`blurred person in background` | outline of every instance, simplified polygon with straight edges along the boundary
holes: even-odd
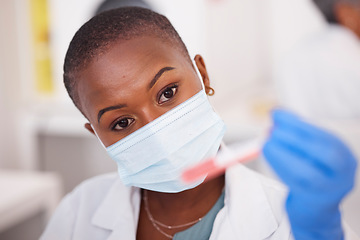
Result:
[[[313,0],[314,2],[330,24],[336,25],[338,27],[344,27],[351,31],[360,39],[360,0]]]
[[[355,119],[360,120],[360,103],[359,99],[360,93],[360,0],[313,0],[314,4],[318,7],[324,17],[324,23],[323,27],[314,33],[301,40],[289,53],[275,71],[275,78],[279,91],[281,104],[309,118],[320,120],[329,120],[333,121]]]

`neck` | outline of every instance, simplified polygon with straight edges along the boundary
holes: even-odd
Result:
[[[148,191],[148,200],[150,208],[153,213],[154,217],[158,217],[157,221],[158,220],[162,220],[170,224],[172,223],[176,223],[176,218],[173,216],[182,216],[185,218],[196,219],[205,215],[211,208],[215,203],[221,194],[223,190],[225,182],[224,174],[219,177],[201,184],[198,187],[178,193],[163,193],[151,191]]]

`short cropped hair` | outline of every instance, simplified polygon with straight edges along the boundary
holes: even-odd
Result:
[[[119,40],[130,40],[144,35],[157,37],[161,41],[177,49],[191,62],[191,60],[187,49],[181,38],[168,19],[164,16],[148,9],[137,7],[125,7],[112,10],[106,11],[95,16],[83,25],[76,33],[71,41],[65,57],[63,78],[66,89],[75,106],[85,115],[79,105],[79,97],[76,85],[76,74],[80,71],[84,69],[93,61],[95,57],[107,51],[113,44]]]
[[[313,1],[323,14],[328,22],[331,23],[338,23],[338,21],[335,15],[335,10],[334,12],[337,3],[342,3],[359,4],[360,2],[360,0],[313,0]]]

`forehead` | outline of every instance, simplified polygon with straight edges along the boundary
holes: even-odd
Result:
[[[106,105],[111,104],[108,100],[116,99],[120,97],[126,98],[133,93],[132,89],[139,88],[139,86],[149,83],[154,75],[163,67],[170,66],[175,67],[178,71],[191,68],[191,63],[179,49],[171,46],[171,43],[158,38],[146,36],[142,36],[131,40],[120,40],[111,45],[106,51],[96,56],[92,62],[84,69],[77,74],[77,89],[79,97],[80,107],[85,114],[90,120],[94,108],[100,108]]]

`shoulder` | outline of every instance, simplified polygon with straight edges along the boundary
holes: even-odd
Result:
[[[239,196],[237,202],[243,202],[243,204],[252,205],[253,209],[264,210],[266,205],[271,211],[274,217],[279,221],[284,218],[284,203],[287,196],[288,191],[287,187],[280,182],[276,180],[263,175],[243,165],[239,164],[239,165],[234,166],[228,174],[227,178],[230,192],[231,191],[234,197]],[[246,201],[239,199],[246,195],[248,200]],[[258,203],[258,206],[254,205]]]
[[[274,193],[284,196],[284,194],[287,194],[287,187],[281,182],[272,178],[266,176],[260,173],[248,168],[246,168],[246,171],[249,171],[256,178],[267,193]]]
[[[261,174],[250,169],[246,168],[246,171],[250,171],[253,176],[258,180],[260,184],[263,189],[269,203],[272,208],[273,212],[277,219],[283,218],[284,214],[284,210],[285,200],[287,196],[288,192],[288,188],[281,182]]]
[[[247,167],[241,164],[237,164],[229,171],[227,173],[230,177],[231,181],[235,181],[235,182],[248,180],[247,181],[247,183],[253,184],[257,184],[263,188],[267,192],[276,192],[280,195],[286,194],[287,190],[286,186],[279,181],[266,176]]]
[[[101,229],[94,226],[92,222],[92,218],[99,208],[103,203],[108,195],[113,191],[120,195],[126,192],[126,188],[120,181],[116,173],[110,173],[91,178],[86,180],[77,186],[73,191],[69,193],[63,198],[49,222],[41,238],[43,240],[52,239],[86,239],[83,237],[79,238],[73,237],[75,236],[82,235],[86,233],[102,235],[106,236],[108,233]]]
[[[69,205],[75,209],[73,210],[79,213],[83,210],[88,211],[90,214],[95,212],[97,208],[104,200],[109,193],[113,191],[114,187],[112,186],[116,185],[115,191],[120,192],[126,191],[126,187],[122,184],[119,178],[117,173],[109,173],[90,178],[86,180],[81,183],[71,192],[64,197],[63,201],[67,201]]]
[[[246,230],[239,228],[232,228],[235,236],[241,239],[289,239],[290,231],[284,206],[284,200],[287,195],[287,189],[284,185],[277,181],[262,175],[240,164],[238,164],[227,170],[226,175],[225,204],[227,208],[226,214],[230,222],[235,226],[250,226]]]
[[[266,176],[247,167],[239,164],[240,165],[235,166],[233,170],[233,174],[245,176],[240,180],[245,183],[260,191],[256,192],[264,195],[268,202],[273,208],[274,212],[282,212],[284,201],[287,195],[288,191],[287,187],[279,181]],[[235,184],[240,185],[240,183],[238,182]]]

